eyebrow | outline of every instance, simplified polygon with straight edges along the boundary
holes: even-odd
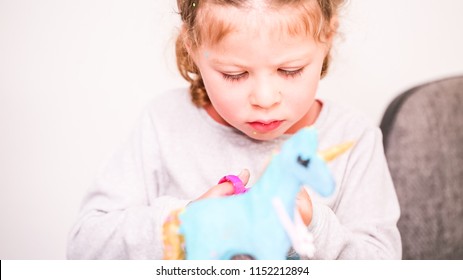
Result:
[[[280,66],[282,65],[294,63],[300,63],[302,62],[304,64],[311,60],[312,56],[311,53],[303,53],[305,54],[299,56],[299,58],[291,59],[287,60],[277,63],[274,64]],[[210,60],[212,64],[219,66],[232,66],[240,68],[249,68],[239,63],[229,62],[226,60],[222,61],[216,58],[213,58]]]
[[[211,58],[211,63],[215,65],[222,66],[233,66],[241,68],[247,68],[243,65],[239,64],[225,61],[221,61],[218,59],[214,59],[216,58],[212,59]]]

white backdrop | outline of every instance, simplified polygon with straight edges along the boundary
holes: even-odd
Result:
[[[60,259],[65,257],[65,246],[68,232],[76,217],[81,200],[104,159],[127,137],[144,105],[156,94],[166,89],[187,85],[177,74],[174,59],[173,44],[179,21],[175,12],[175,0],[74,0],[0,0],[0,259]],[[334,62],[329,76],[320,84],[319,95],[343,103],[362,111],[378,124],[387,105],[396,95],[417,84],[453,75],[463,74],[463,0],[351,0],[344,10],[341,20],[342,36],[333,52]]]

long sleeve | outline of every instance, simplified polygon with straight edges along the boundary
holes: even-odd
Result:
[[[315,245],[318,249],[314,257],[316,259],[401,259],[401,241],[397,226],[397,222],[400,215],[399,205],[387,165],[382,145],[382,135],[378,128],[365,130],[348,157],[347,164],[342,172],[343,178],[340,184],[336,201],[332,207],[320,202],[314,202],[313,213],[313,219],[309,227],[315,238]]]
[[[171,196],[162,195],[162,189],[163,175],[161,171],[158,152],[157,138],[151,117],[147,111],[141,116],[140,124],[134,131],[130,138],[113,156],[99,174],[94,186],[84,199],[80,215],[77,222],[71,231],[68,242],[67,255],[68,259],[162,259],[162,236],[161,231],[163,222],[170,211],[184,206],[188,201],[175,198]]]
[[[251,187],[261,173],[268,156],[283,142],[284,138],[273,141],[254,141],[235,129],[218,124],[203,111],[192,105],[187,88],[167,92],[156,98],[148,107],[131,137],[113,156],[98,175],[94,185],[84,199],[78,219],[69,236],[67,255],[69,259],[162,259],[163,249],[161,228],[166,217],[172,210],[183,207],[192,199],[198,197],[214,185],[223,175],[236,173],[247,167],[253,175],[250,182]],[[312,224],[308,227],[315,235],[316,259],[352,259],[401,258],[400,236],[396,224],[400,214],[398,202],[384,156],[379,129],[364,124],[363,119],[329,102],[325,102],[322,112],[315,125],[319,132],[319,143],[322,149],[346,140],[357,140],[356,146],[350,151],[329,164],[337,183],[336,193],[328,201],[312,196],[314,207]]]

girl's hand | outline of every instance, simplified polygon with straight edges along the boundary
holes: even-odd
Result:
[[[225,196],[233,195],[234,194],[234,190],[233,185],[229,182],[225,182],[214,186],[198,198],[192,202],[206,198],[220,197]],[[249,180],[250,174],[248,170],[244,168],[238,176],[241,180],[245,186],[246,186]]]
[[[307,226],[311,223],[313,213],[312,204],[310,197],[303,187],[297,197],[296,201],[296,205],[305,225]],[[206,198],[220,197],[225,196],[229,196],[234,194],[234,190],[233,185],[229,182],[224,182],[224,183],[216,185],[211,188],[206,192],[196,199],[190,202],[190,203]],[[250,175],[249,170],[245,169],[240,172],[238,176],[241,180],[246,187],[249,180]]]
[[[305,189],[301,187],[301,191],[298,194],[296,201],[296,205],[304,223],[307,227],[309,225],[312,219],[313,212],[312,203],[309,195]]]

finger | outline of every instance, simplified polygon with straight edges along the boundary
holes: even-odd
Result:
[[[305,225],[309,225],[312,219],[312,203],[309,195],[306,190],[303,187],[299,193],[298,193],[296,201],[296,205],[302,218]]]
[[[211,188],[197,199],[195,200],[199,200],[207,198],[213,198],[227,196],[234,194],[234,189],[232,184],[228,182],[225,182],[220,184],[216,185]]]
[[[243,169],[238,176],[245,186],[246,186],[248,182],[250,177],[250,173],[248,169]]]
[[[220,184],[215,187],[215,188],[217,191],[217,196],[226,196],[233,195],[234,193],[234,188],[232,184],[233,183],[227,182]]]
[[[234,194],[234,190],[233,185],[229,182],[224,182],[213,187],[208,191],[207,196],[208,197],[217,197],[228,196]]]
[[[304,189],[306,188],[301,188],[301,189],[298,194],[297,197],[298,200],[301,200],[310,201],[310,197],[306,190]]]

